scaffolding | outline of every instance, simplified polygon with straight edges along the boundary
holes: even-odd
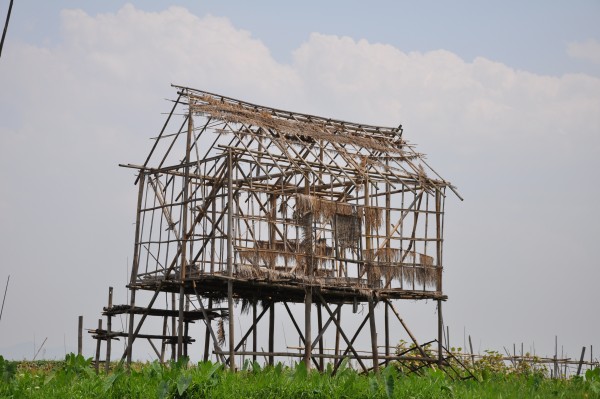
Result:
[[[129,304],[112,306],[112,289],[104,313],[108,320],[119,314],[129,314],[128,331],[94,330],[95,338],[107,341],[107,365],[110,360],[110,341],[120,336],[128,340],[122,359],[132,360],[133,345],[137,338],[149,341],[161,362],[169,349],[173,358],[185,357],[194,338],[188,335],[190,322],[204,322],[204,359],[216,354],[218,360],[235,370],[237,358],[264,357],[270,365],[280,356],[304,359],[306,366],[324,370],[324,362],[332,361],[334,372],[348,356],[367,372],[391,361],[418,360],[425,365],[442,364],[442,302],[447,299],[442,290],[444,205],[447,189],[459,196],[455,188],[428,165],[423,156],[403,138],[403,129],[364,125],[265,107],[187,87],[175,86],[178,96],[143,165],[120,165],[137,171],[138,198],[136,212],[134,253],[129,284]],[[395,300],[434,300],[438,311],[438,357],[427,356],[394,306]],[[297,332],[301,350],[275,349],[274,329],[275,309],[287,313],[289,330]],[[413,342],[412,353],[394,354],[394,335],[390,333],[390,318],[398,321]],[[353,324],[354,335],[341,323],[342,308],[351,306],[355,317],[358,304],[369,307],[366,316]],[[236,343],[235,315],[252,310],[252,324]],[[163,327],[161,334],[140,334],[147,317],[161,318]],[[257,347],[261,318],[269,312],[267,350]],[[371,346],[365,351],[357,348],[356,338],[368,321]],[[379,344],[375,313],[384,308],[384,346]],[[335,348],[325,354],[323,338],[326,330],[335,335]],[[136,301],[136,292],[150,292],[150,300],[142,307]],[[303,304],[304,328],[296,320],[303,318],[289,308],[293,304]],[[159,307],[157,299],[164,294],[167,306]]]

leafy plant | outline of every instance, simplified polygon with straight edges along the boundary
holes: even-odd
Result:
[[[17,364],[18,363],[5,360],[0,354],[0,376],[2,381],[6,383],[7,382],[14,378],[15,375],[17,370]]]
[[[585,374],[585,379],[587,383],[590,390],[596,395],[600,396],[600,367],[595,367],[597,368],[587,370]]]

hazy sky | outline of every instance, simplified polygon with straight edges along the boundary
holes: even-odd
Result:
[[[599,208],[600,126],[600,5],[597,1],[463,2],[360,2],[356,1],[252,2],[179,1],[170,7],[163,1],[48,1],[16,0],[0,65],[0,287],[12,276],[0,328],[0,355],[31,358],[35,339],[37,346],[47,337],[47,358],[75,349],[77,316],[84,315],[85,327],[93,329],[105,303],[109,284],[115,287],[115,303],[125,303],[125,282],[133,248],[136,191],[133,173],[118,167],[118,163],[142,163],[170,105],[164,98],[173,98],[172,83],[199,88],[274,107],[381,125],[404,125],[405,137],[427,155],[430,165],[458,187],[465,201],[450,197],[446,204],[445,291],[449,296],[444,317],[456,346],[463,346],[463,331],[473,336],[476,349],[501,349],[523,341],[527,351],[535,344],[538,353],[552,354],[555,334],[571,356],[577,356],[582,346],[593,344],[600,354],[600,319],[598,315],[600,212]],[[401,304],[403,315],[419,336],[433,337],[427,323],[435,318],[435,305]],[[9,1],[1,1],[0,17],[3,23]],[[93,344],[86,336],[86,353],[91,356]]]

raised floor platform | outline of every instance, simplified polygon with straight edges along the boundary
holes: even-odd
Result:
[[[329,284],[323,279],[315,278],[311,283],[303,279],[293,280],[279,280],[275,281],[239,278],[213,274],[186,279],[185,284],[185,293],[189,295],[199,295],[203,297],[219,299],[227,298],[228,281],[233,280],[233,298],[256,300],[261,300],[277,302],[291,302],[300,303],[304,302],[306,288],[311,287],[319,292],[327,302],[337,304],[341,303],[368,302],[369,298],[373,293],[378,300],[408,299],[415,300],[447,300],[448,296],[436,291],[412,290],[397,288],[377,288],[342,286]],[[180,293],[181,280],[157,278],[147,278],[127,286],[132,289]]]

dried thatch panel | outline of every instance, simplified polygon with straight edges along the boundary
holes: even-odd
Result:
[[[311,213],[315,216],[326,222],[331,221],[334,215],[352,215],[357,213],[358,206],[347,203],[328,200],[315,196],[300,194],[296,194],[296,212],[301,215],[308,213]]]
[[[335,233],[337,236],[338,243],[342,251],[349,249],[357,249],[361,236],[361,219],[352,215],[336,215],[335,224]]]

